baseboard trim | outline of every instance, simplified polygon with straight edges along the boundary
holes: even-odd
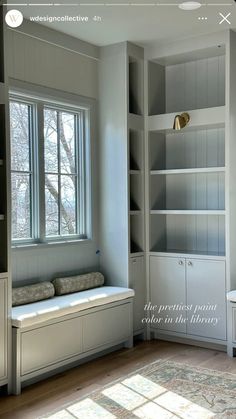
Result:
[[[224,352],[227,352],[227,344],[222,342],[222,344],[217,342],[197,340],[178,336],[174,336],[166,334],[159,333],[155,331],[151,331],[151,335],[153,339],[166,341],[184,344],[192,346],[195,346],[204,348],[216,350]]]

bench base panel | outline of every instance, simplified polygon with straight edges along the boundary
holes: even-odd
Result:
[[[47,322],[26,328],[17,328],[13,327],[13,394],[20,394],[21,390],[21,383],[36,379],[37,381],[46,374],[52,375],[57,373],[59,368],[70,368],[73,363],[83,362],[89,360],[89,357],[97,355],[109,349],[117,350],[117,345],[122,345],[127,348],[133,347],[133,305],[132,298],[117,302],[104,305],[55,319],[51,322]]]

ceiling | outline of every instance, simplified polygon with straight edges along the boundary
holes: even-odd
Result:
[[[178,4],[182,3],[184,0],[107,0],[54,0],[52,4],[49,0],[41,0],[39,5],[39,0],[29,0],[31,5],[23,6],[19,5],[26,2],[23,0],[8,0],[9,9],[17,9],[21,11],[26,18],[41,16],[49,17],[53,16],[62,17],[79,16],[89,18],[88,22],[39,22],[41,24],[75,37],[99,46],[106,45],[127,40],[144,46],[159,43],[164,43],[193,36],[221,31],[229,28],[236,29],[236,0],[198,0],[202,5],[198,10],[192,11],[183,11],[178,8]],[[232,14],[227,18],[231,23],[230,25],[225,19],[220,25],[220,21],[224,18],[219,14],[222,13],[225,17],[228,13]],[[92,19],[97,16],[97,20]],[[11,2],[14,6],[10,6]]]

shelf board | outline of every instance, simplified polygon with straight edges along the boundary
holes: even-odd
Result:
[[[0,220],[4,220],[4,215],[0,214]]]
[[[140,210],[130,210],[129,213],[131,216],[141,215],[142,213],[142,211]]]
[[[152,215],[225,215],[225,210],[151,210],[150,213]]]
[[[139,175],[143,172],[140,170],[130,170],[129,173],[131,175]]]
[[[129,113],[128,118],[128,128],[132,130],[140,130],[140,131],[144,130],[144,117],[139,115]]]
[[[163,250],[165,249],[161,250],[157,250],[159,251],[151,250],[149,253],[150,256],[165,256],[180,257],[191,258],[212,259],[220,259],[225,260],[226,257],[224,252],[217,252],[197,251],[196,250],[190,251],[185,249],[181,250],[175,249],[169,249]]]
[[[131,259],[139,256],[144,256],[144,252],[142,251],[139,251],[135,252],[130,252],[130,257]]]
[[[190,123],[180,132],[186,132],[190,130],[197,129],[211,128],[224,127],[225,121],[225,106],[218,107],[214,107],[188,111],[186,109],[185,112],[188,112],[190,116]],[[177,114],[181,114],[183,111],[180,110],[179,112],[158,115],[148,116],[148,130],[153,131],[167,133],[178,133],[181,131],[174,131],[173,128],[174,119]]]
[[[150,173],[152,175],[156,175],[183,174],[188,174],[207,173],[212,173],[225,172],[225,167],[210,167],[208,168],[197,168],[181,169],[177,169],[157,170],[151,170]]]

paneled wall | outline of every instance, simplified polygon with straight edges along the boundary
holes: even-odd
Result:
[[[98,93],[98,60],[83,53],[81,54],[46,42],[13,30],[8,30],[8,65],[10,78],[71,93],[77,94],[81,96],[97,99]],[[99,260],[96,254],[97,248],[97,218],[96,173],[97,169],[96,165],[96,159],[92,158],[93,188],[94,192],[93,197],[93,239],[88,241],[75,244],[54,245],[45,247],[41,246],[12,250],[12,265],[13,283],[24,283],[31,280],[43,280],[50,279],[56,275],[72,274],[74,273],[98,269]],[[93,146],[92,155],[96,155],[96,137],[92,138]]]
[[[9,74],[11,78],[44,86],[92,98],[97,98],[98,92],[97,71],[98,61],[90,57],[62,48],[21,33],[10,30],[8,32],[8,58]]]
[[[31,279],[37,281],[50,280],[56,276],[86,272],[98,269],[99,261],[99,256],[96,255],[96,245],[95,241],[87,242],[77,244],[53,245],[50,247],[33,247],[29,249],[16,249],[12,251],[13,277],[13,281],[18,283],[19,285],[27,283],[27,281]]]
[[[225,56],[219,56],[190,62],[173,65],[166,67],[166,112],[174,112],[187,109],[198,109],[225,105]]]

